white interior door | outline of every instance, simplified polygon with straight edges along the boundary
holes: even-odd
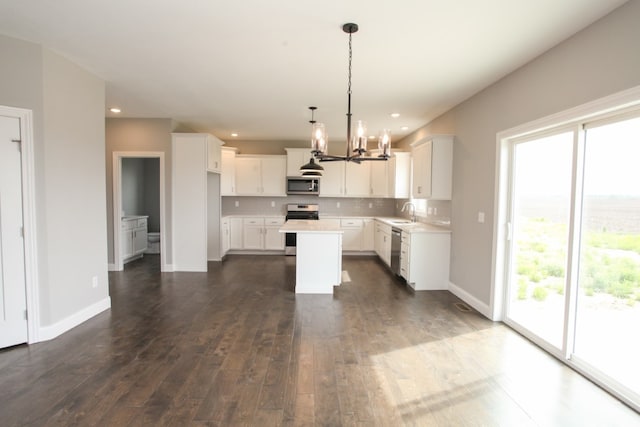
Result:
[[[26,342],[28,338],[28,327],[26,317],[26,292],[23,229],[22,194],[21,169],[20,120],[16,117],[0,116],[0,348],[6,347]]]

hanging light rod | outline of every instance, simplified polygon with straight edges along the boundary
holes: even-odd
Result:
[[[354,23],[345,23],[342,28],[345,33],[349,34],[348,53],[348,79],[347,102],[347,128],[346,151],[345,156],[337,156],[327,154],[328,146],[328,139],[324,124],[315,122],[313,114],[318,107],[309,107],[312,113],[312,137],[311,142],[312,153],[320,162],[329,161],[351,161],[357,163],[364,161],[381,160],[387,160],[390,155],[390,148],[391,142],[389,129],[385,129],[381,132],[378,141],[378,148],[381,152],[377,157],[365,156],[367,143],[366,126],[365,122],[358,120],[352,136],[351,90],[352,70],[352,35],[358,31],[358,25]]]

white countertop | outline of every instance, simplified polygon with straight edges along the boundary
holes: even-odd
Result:
[[[405,218],[385,217],[376,217],[377,220],[393,227],[401,229],[403,232],[412,233],[452,233],[449,227],[445,225],[419,222],[411,222]]]
[[[332,221],[320,219],[318,220],[289,220],[278,230],[282,233],[290,232],[291,233],[321,233],[342,234],[343,230]]]

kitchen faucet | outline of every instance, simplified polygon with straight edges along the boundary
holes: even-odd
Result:
[[[411,220],[412,222],[416,222],[415,205],[411,202],[405,202],[401,210],[401,212],[402,212],[406,211],[404,210],[410,208]]]

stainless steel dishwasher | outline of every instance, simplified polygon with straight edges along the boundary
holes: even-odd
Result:
[[[392,228],[391,235],[391,262],[390,266],[393,273],[400,276],[400,265],[401,243],[401,230],[397,228]]]

